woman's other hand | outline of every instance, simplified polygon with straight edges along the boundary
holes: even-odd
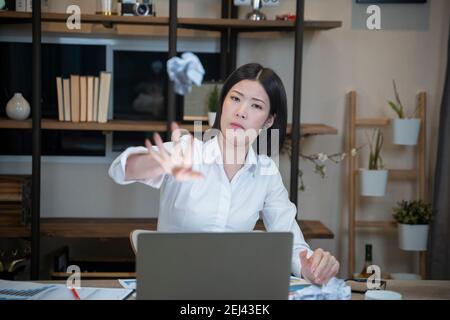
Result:
[[[313,283],[318,284],[325,284],[333,277],[339,272],[339,263],[334,256],[330,254],[330,253],[319,248],[315,250],[311,256],[307,259],[307,250],[300,251],[301,271],[303,277]]]

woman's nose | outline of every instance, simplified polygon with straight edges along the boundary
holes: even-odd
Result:
[[[241,104],[236,111],[236,114],[235,115],[240,118],[245,119],[246,119],[247,115],[246,108],[245,104]]]

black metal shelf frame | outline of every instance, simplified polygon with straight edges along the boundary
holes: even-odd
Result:
[[[295,46],[294,61],[294,84],[292,131],[292,146],[290,192],[290,199],[296,206],[298,201],[298,183],[297,174],[298,170],[300,129],[302,71],[303,45],[304,0],[296,0]],[[40,215],[41,151],[41,109],[34,107],[32,111],[32,139],[33,143],[32,154],[32,216],[31,237],[32,241],[31,264],[31,280],[39,280],[40,254]],[[40,106],[41,97],[41,0],[34,0],[32,10],[32,86],[33,90],[32,95],[33,106]],[[221,78],[225,79],[236,67],[236,57],[239,32],[246,31],[231,28],[221,31]],[[177,39],[177,0],[170,0],[169,7],[169,47],[168,58],[174,57],[176,53]],[[221,18],[237,18],[237,7],[233,5],[232,0],[222,0],[221,7]],[[175,120],[175,94],[173,85],[170,81],[168,99],[168,132],[170,128],[170,122]]]

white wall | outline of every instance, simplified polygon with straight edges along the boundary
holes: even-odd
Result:
[[[428,94],[427,173],[430,180],[429,191],[432,187],[436,149],[438,118],[445,71],[450,5],[446,0],[431,0],[420,8],[415,5],[382,5],[382,31],[366,31],[362,26],[364,10],[352,0],[306,0],[305,19],[342,20],[342,28],[324,32],[309,32],[305,33],[301,122],[320,122],[335,126],[339,131],[339,135],[311,137],[302,143],[302,152],[307,153],[340,151],[344,149],[346,121],[346,93],[356,89],[358,96],[358,116],[394,116],[384,101],[393,97],[391,80],[396,79],[404,104],[412,108],[416,93],[424,89]],[[157,217],[159,192],[140,185],[122,186],[115,185],[107,175],[108,163],[111,157],[90,164],[44,161],[42,167],[42,217]],[[347,266],[347,222],[346,165],[329,165],[326,179],[322,180],[312,172],[312,167],[301,162],[306,172],[307,191],[299,194],[300,218],[320,220],[335,233],[335,240],[311,240],[312,247],[322,247],[334,253],[342,261],[341,276],[346,276]],[[292,103],[294,39],[292,34],[281,34],[271,39],[244,37],[239,40],[238,65],[252,61],[256,61],[272,68],[279,73],[286,87],[289,103]],[[364,243],[374,244],[373,260],[386,272],[417,272],[417,255],[398,250],[395,231],[366,231],[357,233],[357,271],[362,265]],[[400,199],[413,197],[414,189],[407,183],[399,182],[388,185],[388,196],[379,200],[363,201],[358,214],[361,219],[391,219],[391,207]],[[179,15],[185,17],[219,17],[219,2],[202,0],[179,1]],[[395,148],[386,143],[384,159],[388,168],[406,168],[414,166],[411,149],[405,148]],[[31,166],[28,162],[18,163],[14,160],[0,163],[0,173],[31,173]],[[282,0],[282,7],[265,9],[269,18],[274,18],[275,14],[295,11],[295,0]],[[280,169],[286,185],[289,185],[289,160],[283,156]],[[166,16],[168,12],[166,1],[156,0],[158,16]],[[96,9],[91,1],[74,1],[81,4],[83,12],[90,12]],[[63,1],[51,1],[50,6],[54,11],[64,11]],[[391,131],[387,130],[385,139],[389,141]],[[364,144],[364,137],[361,133],[359,143]],[[240,10],[241,17],[249,9]],[[411,13],[417,21],[410,22]]]

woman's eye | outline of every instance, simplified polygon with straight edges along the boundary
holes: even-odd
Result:
[[[262,106],[257,104],[254,104],[253,106],[258,109],[262,109]]]
[[[236,102],[239,102],[240,101],[238,97],[234,96],[231,96],[231,99]]]

